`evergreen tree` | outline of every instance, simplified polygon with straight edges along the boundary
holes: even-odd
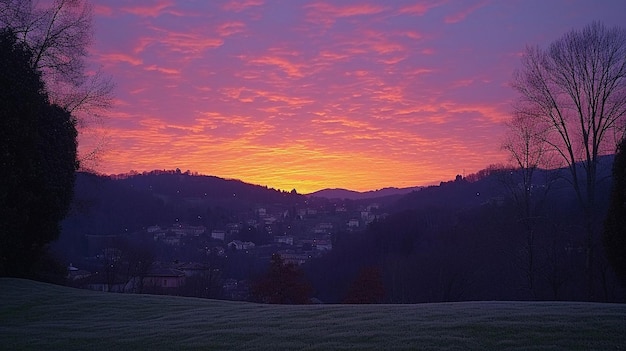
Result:
[[[0,33],[0,275],[27,277],[36,276],[35,268],[42,260],[47,244],[58,237],[60,231],[59,224],[66,214],[70,205],[77,166],[76,155],[77,146],[75,120],[69,112],[49,102],[40,73],[30,65],[32,54],[24,44],[18,42],[15,33],[8,29],[3,29]]]
[[[617,274],[622,283],[626,284],[626,137],[621,142],[616,153],[613,165],[613,187],[611,196],[611,200],[605,222],[604,234],[603,239],[607,257]]]

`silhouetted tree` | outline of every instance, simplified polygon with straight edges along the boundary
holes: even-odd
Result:
[[[373,267],[368,267],[361,269],[357,278],[351,284],[343,302],[349,304],[369,304],[382,303],[385,296],[385,291],[382,279],[382,274],[379,268]]]
[[[80,127],[100,119],[102,112],[110,107],[112,102],[113,82],[99,71],[87,74],[85,67],[85,60],[88,55],[88,48],[92,40],[92,27],[93,17],[92,6],[87,0],[55,0],[48,2],[40,2],[28,0],[0,0],[0,26],[10,29],[16,34],[18,42],[23,43],[32,54],[28,61],[32,69],[41,72],[50,101],[68,111],[80,119]],[[94,145],[93,150],[80,158],[93,160],[101,145]]]
[[[615,156],[613,167],[613,187],[610,205],[605,222],[604,237],[604,244],[608,259],[623,284],[626,284],[626,138],[622,140]]]
[[[0,227],[0,274],[15,276],[32,276],[34,266],[45,250],[45,245],[59,236],[59,221],[66,215],[70,205],[77,166],[76,155],[76,131],[74,119],[68,111],[49,103],[40,74],[29,65],[32,54],[24,44],[18,42],[13,31],[3,29],[0,33]]]
[[[285,263],[279,254],[273,254],[270,261],[270,267],[267,273],[251,285],[252,298],[258,302],[274,304],[306,304],[310,302],[310,295],[313,289],[305,279],[304,274],[298,267],[293,264]]]
[[[545,139],[546,131],[537,125],[529,115],[522,113],[515,113],[508,125],[508,130],[502,148],[508,152],[515,169],[502,172],[502,180],[514,202],[519,222],[525,230],[525,241],[520,260],[522,264],[527,287],[533,297],[536,297],[536,288],[535,284],[536,274],[539,268],[536,252],[536,223],[539,218],[538,207],[545,197],[553,180],[547,179],[543,187],[538,187],[541,191],[534,190],[533,177],[538,167],[549,167],[550,163],[546,154],[548,145]]]
[[[597,233],[596,198],[599,156],[614,149],[609,138],[623,133],[626,116],[626,31],[618,27],[609,29],[600,23],[595,22],[579,31],[574,30],[552,43],[546,51],[536,47],[528,47],[522,59],[522,68],[516,73],[513,84],[520,95],[516,112],[530,117],[536,126],[545,130],[545,140],[551,148],[566,164],[570,174],[570,180],[586,218],[586,273],[589,298],[593,297],[593,279],[594,241]],[[582,160],[582,169],[576,164]]]

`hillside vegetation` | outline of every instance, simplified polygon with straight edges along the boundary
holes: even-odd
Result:
[[[171,350],[175,349],[222,350],[226,349],[249,350],[374,350],[390,349],[457,350],[463,349],[488,350],[619,350],[626,348],[626,305],[589,303],[518,302],[476,302],[404,305],[311,305],[301,306],[267,305],[176,297],[103,293],[75,289],[24,280],[1,278],[0,286],[0,348],[10,350]]]

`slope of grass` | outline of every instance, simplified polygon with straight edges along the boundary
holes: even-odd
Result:
[[[224,350],[417,350],[626,350],[626,305],[586,303],[482,302],[406,305],[332,305],[280,306],[174,297],[97,293],[24,280],[0,278],[0,349],[13,350]]]

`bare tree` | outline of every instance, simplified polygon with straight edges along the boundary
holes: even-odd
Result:
[[[510,179],[515,182],[508,182],[512,196],[518,206],[523,218],[532,218],[532,204],[533,176],[538,167],[545,167],[549,165],[547,150],[548,145],[545,141],[545,135],[546,131],[538,127],[530,117],[526,114],[516,113],[512,119],[508,124],[508,132],[503,143],[502,148],[509,152],[512,162],[519,172],[519,181],[514,181],[518,179]]]
[[[513,85],[520,95],[517,105],[517,112],[533,120],[535,125],[546,130],[545,141],[550,147],[550,151],[556,153],[566,164],[569,171],[569,180],[584,211],[586,220],[586,268],[589,298],[593,298],[593,285],[592,266],[598,221],[595,211],[599,156],[613,151],[617,142],[616,137],[623,133],[626,115],[626,31],[620,28],[606,28],[603,24],[595,22],[579,31],[573,30],[554,42],[545,50],[535,47],[528,47],[522,59],[522,68],[515,73]],[[577,166],[578,161],[583,167]]]
[[[503,173],[503,182],[513,199],[519,220],[523,227],[525,235],[525,242],[520,259],[523,267],[527,288],[533,297],[536,298],[535,285],[535,277],[539,267],[535,253],[535,239],[536,223],[539,218],[537,211],[547,194],[554,179],[546,178],[544,183],[540,183],[532,179],[539,167],[549,168],[551,164],[547,150],[548,146],[545,139],[546,130],[537,125],[529,115],[519,112],[514,114],[512,119],[507,124],[508,130],[502,148],[508,152],[515,169]]]
[[[43,6],[30,0],[0,0],[0,26],[11,28],[33,53],[31,67],[41,72],[51,102],[69,111],[79,122],[79,130],[87,127],[94,122],[99,122],[103,112],[111,107],[113,96],[113,84],[110,78],[105,76],[99,71],[87,75],[85,60],[88,56],[88,48],[92,41],[92,21],[93,17],[92,6],[85,0],[55,0],[48,6]],[[81,162],[91,158],[95,158],[95,152],[91,151],[81,157]],[[97,144],[96,150],[101,146]]]

